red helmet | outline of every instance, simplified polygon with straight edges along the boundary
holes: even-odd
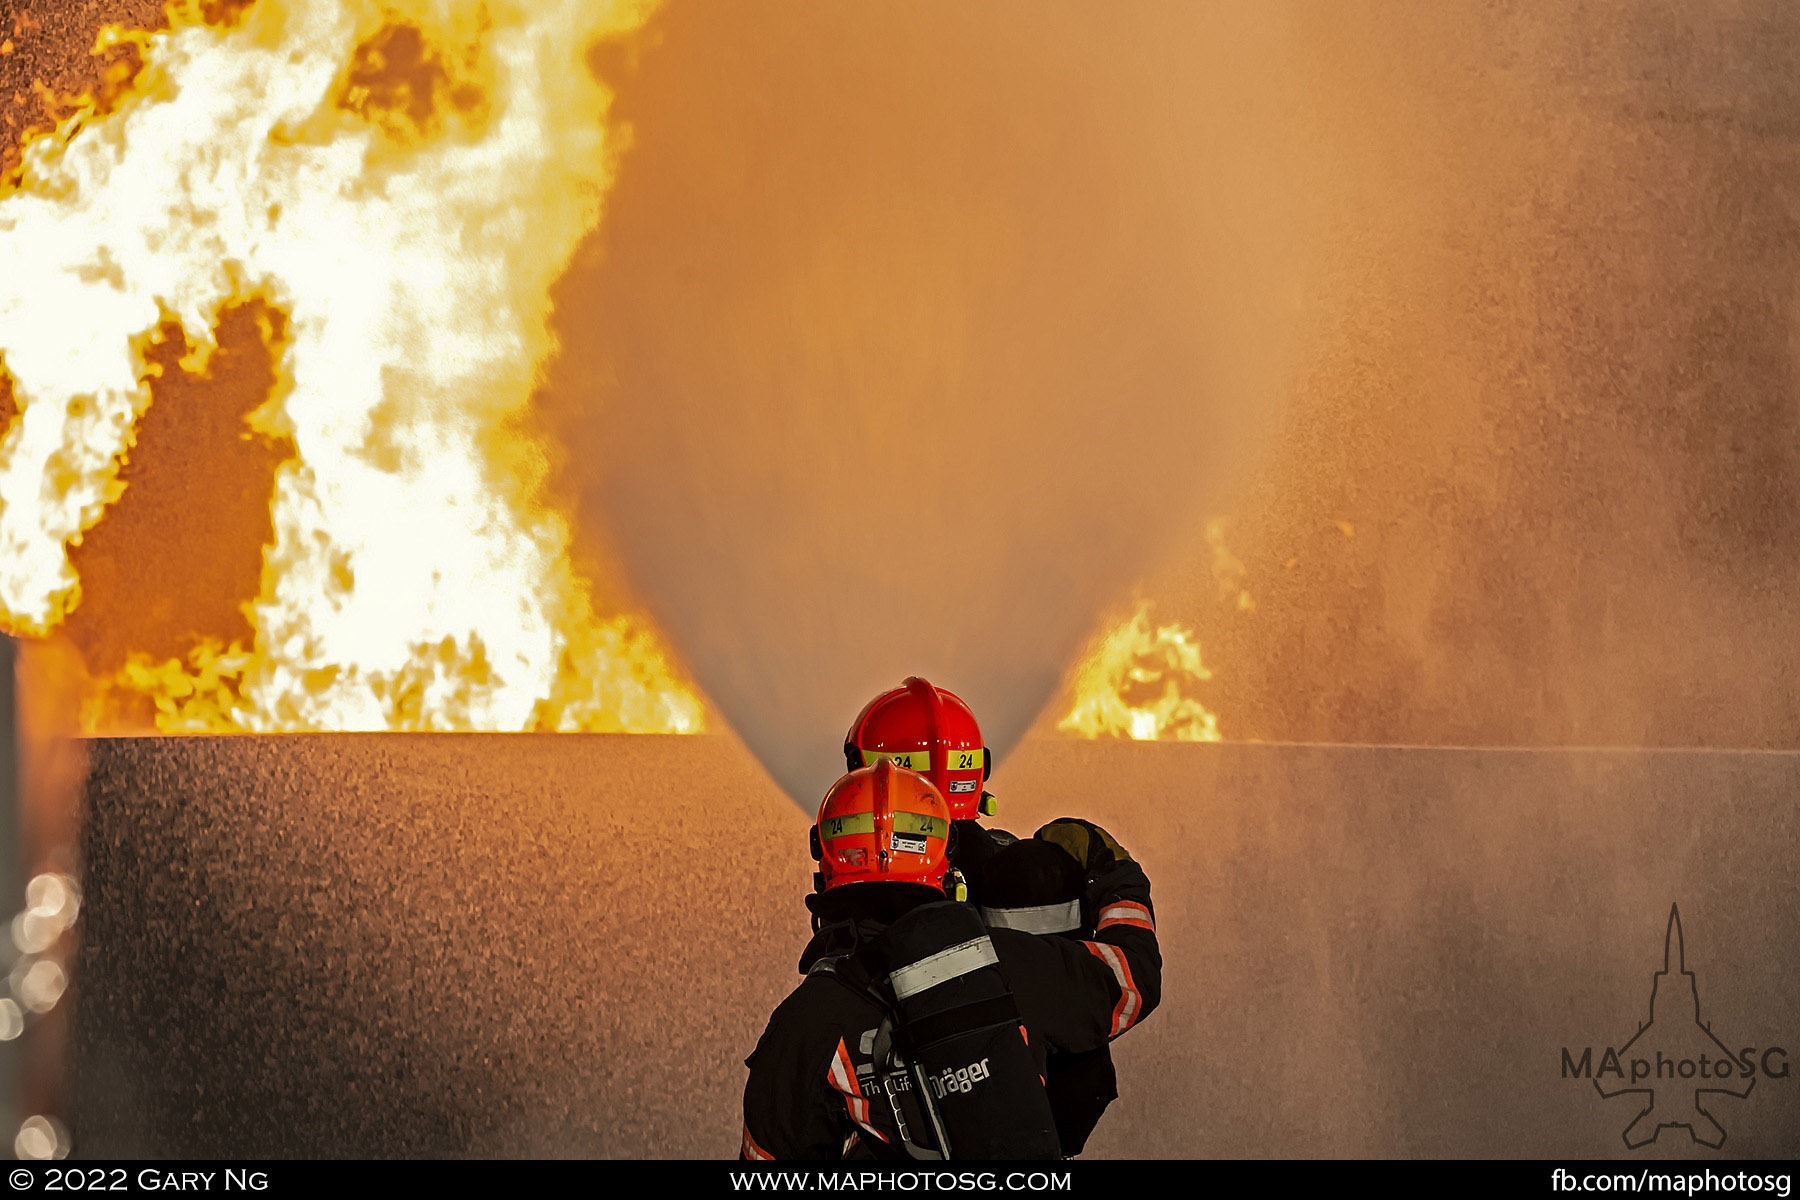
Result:
[[[997,808],[982,788],[993,767],[973,712],[959,697],[918,677],[909,677],[901,686],[882,693],[870,702],[852,724],[844,746],[847,766],[854,770],[885,757],[927,776],[944,796],[953,819],[964,820],[992,814]]]
[[[812,833],[812,855],[820,864],[817,889],[824,891],[853,883],[886,882],[919,884],[943,891],[948,865],[949,811],[940,793],[923,777],[883,757],[872,766],[854,770],[839,779],[823,798]]]

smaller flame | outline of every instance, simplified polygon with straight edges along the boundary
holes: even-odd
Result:
[[[1141,602],[1131,617],[1097,638],[1073,676],[1073,703],[1056,728],[1085,738],[1122,737],[1140,741],[1163,740],[1215,742],[1222,740],[1217,717],[1200,702],[1196,692],[1213,676],[1203,663],[1200,644],[1193,632],[1178,624],[1151,625],[1148,602]]]

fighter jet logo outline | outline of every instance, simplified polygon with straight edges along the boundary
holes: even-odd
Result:
[[[1599,1096],[1609,1099],[1634,1093],[1643,1097],[1644,1105],[1621,1135],[1627,1147],[1636,1150],[1654,1143],[1666,1128],[1686,1127],[1695,1143],[1718,1150],[1728,1135],[1703,1101],[1710,1093],[1746,1098],[1755,1086],[1754,1072],[1738,1073],[1739,1060],[1701,1017],[1696,975],[1686,966],[1684,938],[1677,905],[1672,904],[1666,936],[1663,969],[1653,975],[1649,1021],[1641,1023],[1632,1038],[1608,1057],[1622,1084],[1609,1092],[1597,1072],[1592,1081]],[[1646,1087],[1633,1073],[1630,1082],[1617,1064],[1622,1061],[1648,1061],[1647,1054],[1654,1054],[1657,1069]],[[1708,1064],[1731,1063],[1723,1073],[1708,1073]],[[1635,1056],[1629,1052],[1643,1040],[1643,1046]],[[1698,1068],[1682,1075],[1677,1067]],[[1742,1079],[1741,1091],[1729,1085]]]

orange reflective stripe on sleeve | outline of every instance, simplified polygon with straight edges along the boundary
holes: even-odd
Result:
[[[1120,995],[1111,1017],[1111,1036],[1117,1036],[1134,1025],[1142,1011],[1142,998],[1136,987],[1123,951],[1109,944],[1083,941],[1083,945],[1110,968],[1120,988]]]
[[[828,1069],[828,1079],[834,1089],[847,1096],[860,1097],[862,1093],[845,1042],[840,1038]]]
[[[774,1157],[757,1143],[746,1124],[743,1130],[741,1150],[741,1157],[748,1160],[757,1161],[772,1161]]]
[[[873,1125],[870,1104],[862,1092],[845,1042],[840,1038],[827,1072],[828,1080],[833,1088],[843,1096],[847,1111],[857,1126],[885,1142],[889,1141],[887,1135]]]
[[[1153,919],[1147,906],[1133,901],[1117,901],[1100,910],[1096,932],[1115,925],[1126,925],[1154,931]]]

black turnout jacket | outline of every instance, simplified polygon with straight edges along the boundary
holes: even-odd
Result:
[[[855,1069],[867,1061],[864,1034],[878,1027],[885,1014],[876,1001],[821,972],[811,972],[777,1008],[749,1059],[740,1158],[755,1159],[903,1158],[890,1113],[881,1097],[863,1096]],[[1016,999],[1041,1074],[1048,1052],[1082,1053],[1101,1048],[1143,1019],[1160,1002],[1161,958],[1155,933],[1148,880],[1138,863],[1127,858],[1089,880],[1086,901],[1096,916],[1094,937],[1085,941],[998,928],[989,930],[1001,968]],[[842,902],[831,909],[801,957],[800,971],[854,950],[865,940],[879,935],[905,908],[859,907],[851,894],[861,888],[905,886],[873,884],[842,889]]]

